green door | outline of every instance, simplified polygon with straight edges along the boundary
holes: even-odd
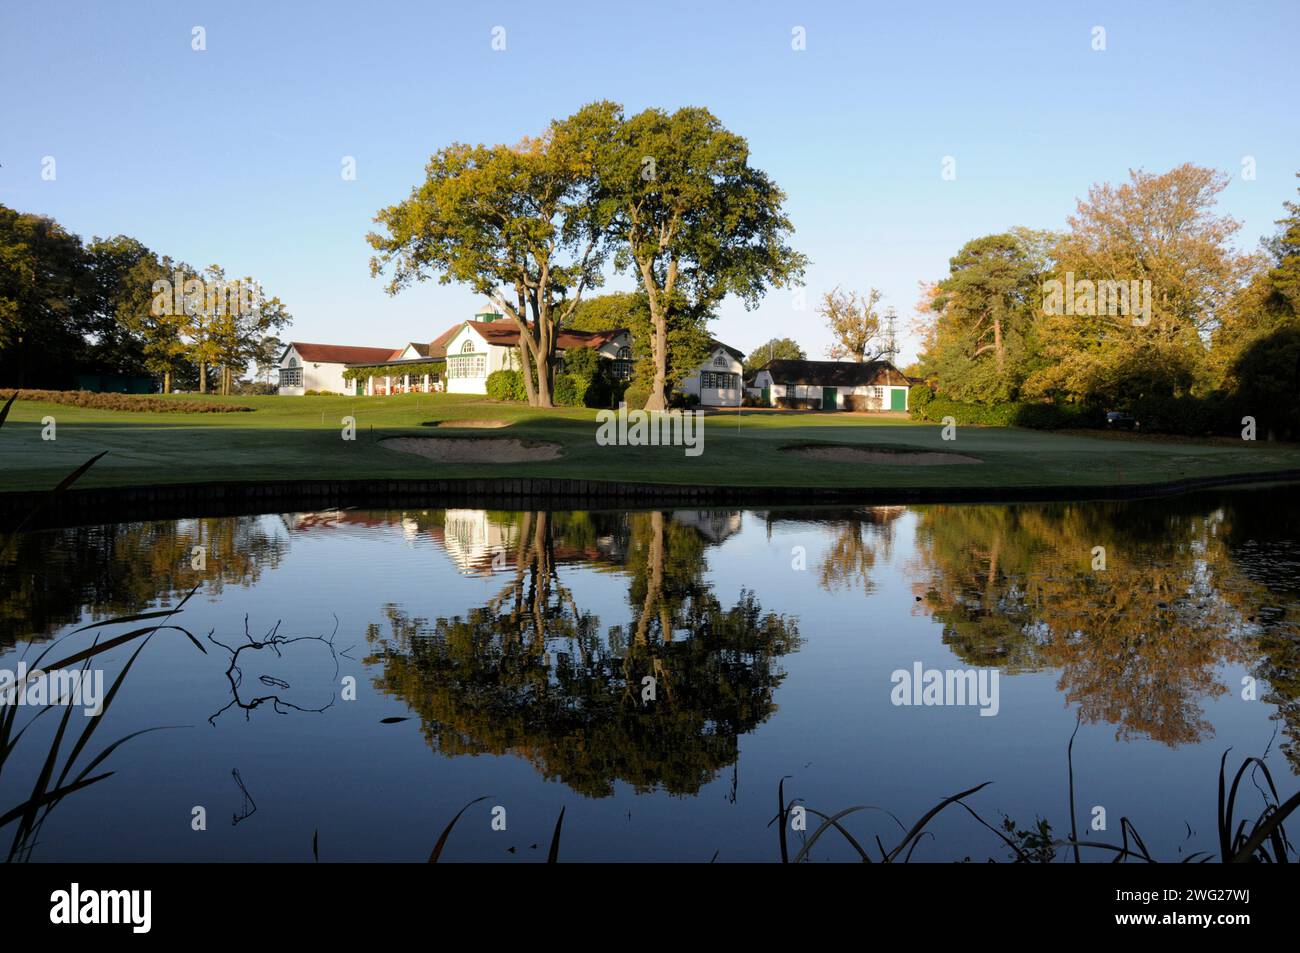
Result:
[[[764,387],[762,390],[762,406],[771,406],[770,387]]]
[[[822,410],[837,410],[837,389],[832,387],[822,387]]]
[[[361,378],[357,378],[355,382],[356,387],[355,392],[357,396],[364,396],[366,383],[365,379]]]
[[[907,391],[901,388],[896,387],[891,389],[891,402],[890,409],[894,411],[906,411],[907,395]]]

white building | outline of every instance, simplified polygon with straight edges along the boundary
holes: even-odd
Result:
[[[805,402],[812,407],[827,410],[859,410],[904,412],[908,410],[908,391],[912,382],[889,361],[854,362],[783,360],[771,362],[756,373],[753,387],[760,392],[762,404],[770,406],[799,406]]]
[[[697,396],[702,406],[736,407],[741,405],[743,394],[743,353],[716,340],[711,340],[709,356],[688,376],[677,387],[681,392]]]
[[[487,394],[487,376],[499,370],[519,370],[519,330],[513,321],[508,321],[495,314],[480,314],[475,320],[463,322],[444,334],[439,340],[445,339],[446,379],[447,392],[454,393]],[[565,351],[580,348],[595,349],[601,357],[614,362],[615,376],[630,376],[632,366],[629,333],[625,328],[596,332],[559,331],[556,338],[557,351],[562,355]]]
[[[340,394],[354,392],[354,385],[343,377],[343,371],[350,364],[382,361],[392,358],[399,353],[389,348],[360,347],[291,342],[285,348],[278,363],[280,395],[301,396],[308,391],[323,391]]]

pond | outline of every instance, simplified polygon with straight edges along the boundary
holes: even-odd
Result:
[[[1282,800],[1296,791],[1300,759],[1300,514],[1293,487],[1256,487],[1133,502],[730,510],[505,512],[486,509],[349,510],[122,523],[31,532],[16,539],[0,564],[0,670],[13,672],[48,648],[47,663],[146,623],[77,627],[188,601],[169,621],[193,634],[163,628],[140,650],[70,777],[110,742],[139,731],[95,769],[112,775],[61,800],[16,855],[36,860],[312,860],[314,840],[320,860],[424,860],[455,813],[475,798],[445,842],[442,860],[544,861],[561,810],[560,860],[778,861],[778,789],[809,811],[805,832],[790,824],[793,855],[828,813],[867,804],[842,822],[860,844],[894,846],[916,819],[948,796],[992,781],[965,801],[986,823],[1029,845],[1042,820],[1055,838],[1070,834],[1069,741],[1080,837],[1118,844],[1125,817],[1160,860],[1217,851],[1216,802],[1220,759],[1227,748],[1229,777],[1245,756],[1263,756]],[[914,844],[913,861],[1012,859],[1010,847],[961,806],[949,806]],[[0,813],[29,796],[63,714],[13,699],[17,726],[44,710],[0,771]],[[1269,782],[1258,769],[1243,779],[1236,815],[1253,819],[1264,809]],[[139,644],[135,640],[91,659],[107,692]],[[810,848],[813,860],[856,860],[849,841],[831,831]],[[75,708],[63,752],[91,719]],[[18,824],[3,828],[6,853]]]

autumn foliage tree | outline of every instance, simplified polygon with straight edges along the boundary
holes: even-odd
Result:
[[[856,292],[844,292],[838,287],[824,294],[816,310],[831,331],[834,341],[827,349],[827,356],[834,360],[850,360],[858,363],[878,359],[882,351],[880,312],[876,309],[882,294],[873,287],[860,297]]]
[[[525,138],[514,145],[452,145],[435,152],[426,166],[426,178],[405,201],[380,210],[375,219],[382,229],[367,236],[377,254],[371,259],[372,276],[393,268],[387,291],[393,295],[412,282],[435,276],[442,283],[461,282],[492,301],[519,329],[521,369],[530,405],[552,407],[556,359],[556,335],[589,286],[598,285],[606,248],[604,223],[597,201],[597,146],[611,139],[619,117],[613,103],[592,103],[566,119],[553,121],[542,136]]]
[[[619,123],[616,139],[605,145],[600,164],[602,204],[608,215],[618,268],[634,271],[651,316],[648,349],[651,372],[646,410],[664,410],[672,381],[688,368],[673,368],[674,337],[688,348],[724,297],[734,294],[752,309],[767,289],[800,282],[807,259],[787,244],[793,226],[783,210],[785,196],[767,174],[751,165],[747,140],[725,128],[706,108],[686,107],[671,113],[651,108]]]
[[[1111,402],[1147,396],[1178,396],[1209,387],[1208,341],[1228,313],[1234,299],[1259,264],[1258,258],[1237,252],[1231,244],[1240,224],[1230,217],[1216,214],[1217,198],[1229,182],[1225,174],[1186,163],[1163,174],[1133,171],[1125,184],[1094,186],[1069,220],[1069,228],[1055,249],[1057,278],[1071,274],[1074,280],[1134,282],[1150,289],[1150,314],[1137,314],[1134,306],[1119,316],[1075,307],[1073,312],[1043,316],[1044,362],[1025,384],[1029,395]]]

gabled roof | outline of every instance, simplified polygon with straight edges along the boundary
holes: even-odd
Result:
[[[759,369],[769,372],[775,384],[790,384],[841,387],[868,386],[909,386],[911,381],[889,361],[853,362],[778,359]]]
[[[436,338],[430,343],[428,356],[432,358],[445,358],[447,346],[455,335],[467,322],[461,321],[451,327]]]
[[[358,363],[384,361],[397,356],[405,348],[395,351],[389,348],[319,344],[293,341],[287,344],[285,351],[292,347],[304,361],[323,363]]]
[[[584,348],[598,348],[627,332],[625,328],[617,328],[593,332],[561,330],[556,335],[556,346],[561,350]],[[514,322],[495,321],[497,322],[465,322],[450,331],[451,336],[463,326],[468,324],[490,344],[500,346],[518,346],[520,333]],[[451,337],[447,335],[447,340],[443,346],[450,342]]]
[[[417,342],[409,342],[406,348],[414,348],[418,355],[425,358],[430,357],[430,344],[425,344]],[[403,348],[403,352],[407,349]]]
[[[709,339],[710,353],[719,348],[723,349],[737,360],[743,363],[745,358],[745,354],[737,349],[715,339]]]

